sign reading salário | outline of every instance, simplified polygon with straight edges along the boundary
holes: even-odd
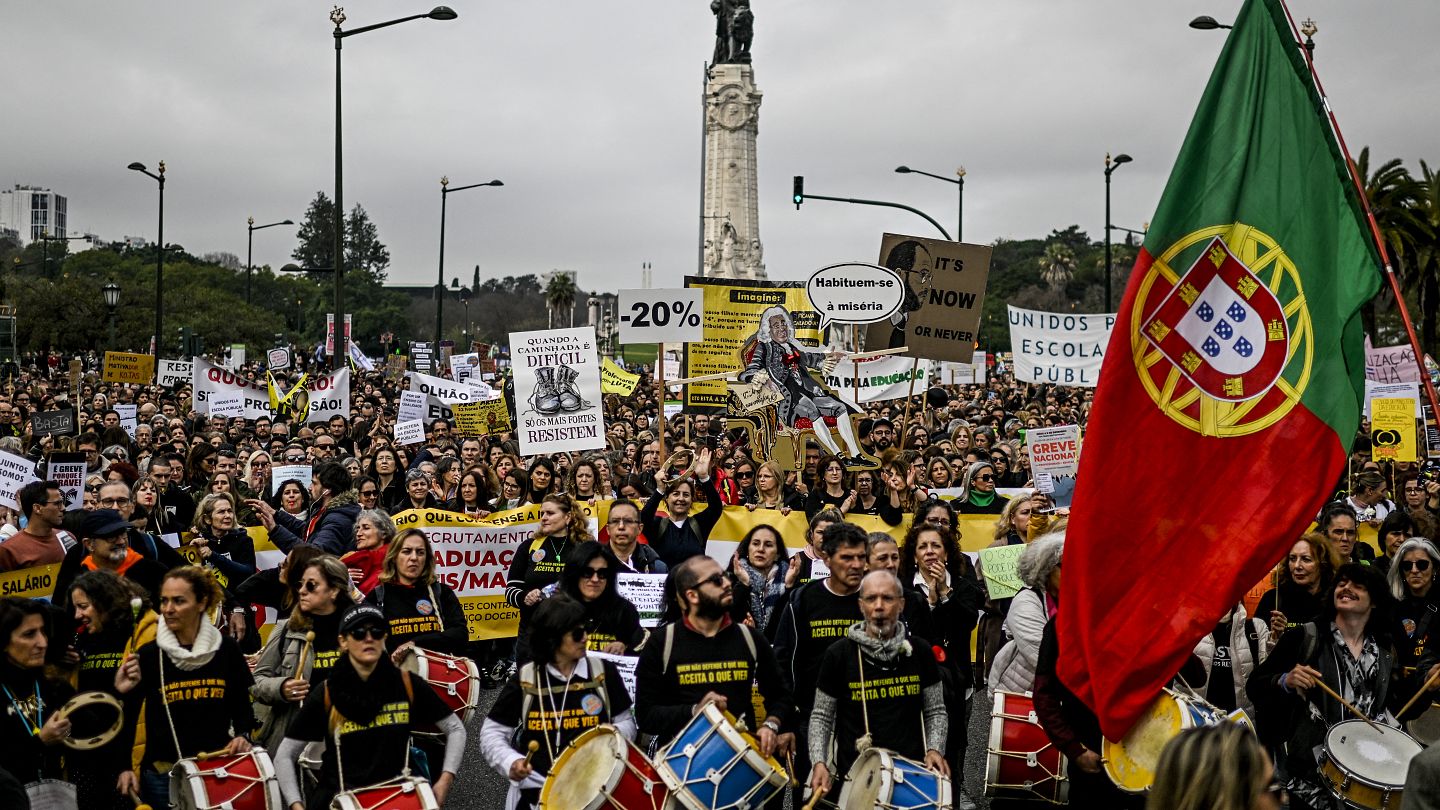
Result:
[[[522,455],[604,448],[606,444],[602,406],[599,364],[593,327],[510,333],[510,340],[514,377],[516,425]]]

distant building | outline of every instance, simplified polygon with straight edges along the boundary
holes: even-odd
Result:
[[[69,236],[67,198],[48,189],[34,186],[16,184],[13,189],[0,191],[0,228],[12,229],[17,232],[21,245],[25,246],[40,239],[42,233],[58,236]]]

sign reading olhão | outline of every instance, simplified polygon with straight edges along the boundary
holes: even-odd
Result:
[[[521,455],[602,448],[606,446],[602,409],[599,364],[593,327],[510,333],[510,341],[514,374],[515,406]]]
[[[1106,345],[1117,316],[1113,314],[1070,314],[1033,311],[1009,306],[1008,311],[1016,382],[1047,383],[1081,387],[1093,387],[1097,385]]]
[[[886,233],[882,239],[879,264],[896,274],[903,283],[901,303],[890,315],[866,329],[866,350],[906,347],[905,357],[964,362],[971,362],[979,327],[992,250],[987,246]]]
[[[107,351],[104,356],[102,381],[148,385],[155,378],[155,359],[152,355],[146,354]]]

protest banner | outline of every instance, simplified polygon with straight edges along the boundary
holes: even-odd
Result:
[[[156,379],[156,385],[166,388],[171,388],[183,384],[191,382],[193,373],[193,362],[188,360],[174,360],[160,359],[158,363],[158,371]]]
[[[601,652],[590,652],[589,655],[608,661],[614,665],[633,704],[636,692],[636,671],[639,659],[638,655],[617,655]]]
[[[1398,399],[1411,399],[1415,401],[1415,418],[1423,418],[1422,400],[1419,382],[1379,383],[1367,379],[1365,383],[1365,399],[1363,405],[1363,416],[1368,419],[1371,415],[1371,404],[1373,400],[1385,398]]]
[[[36,413],[31,415],[30,422],[33,435],[38,439],[44,436],[69,435],[75,432],[75,409],[69,408],[60,410]]]
[[[394,440],[397,445],[403,446],[424,444],[425,438],[425,428],[424,423],[418,420],[398,422],[394,425]]]
[[[1420,372],[1412,346],[1407,344],[1383,347],[1373,347],[1368,335],[1364,339],[1366,363],[1365,376],[1367,380],[1383,383],[1420,382]]]
[[[451,354],[449,361],[452,378],[457,382],[465,382],[472,377],[478,378],[480,373],[480,355],[474,352],[462,354]]]
[[[47,462],[47,479],[59,484],[67,504],[67,510],[82,507],[87,466],[86,457],[84,453],[64,453],[56,452],[49,455]]]
[[[155,359],[152,355],[146,354],[107,351],[104,356],[102,376],[102,381],[147,385],[155,378]]]
[[[1045,383],[1094,388],[1097,384],[1106,346],[1116,319],[1115,314],[1067,314],[1040,312],[1008,306],[1011,342],[1015,357],[1014,371],[1016,382]]]
[[[1017,574],[1018,560],[1027,547],[1025,543],[982,549],[978,554],[979,561],[989,599],[996,600],[1013,597],[1026,587]]]
[[[1413,462],[1418,460],[1418,444],[1415,411],[1418,400],[1399,398],[1378,398],[1370,401],[1371,411],[1371,428],[1372,458],[1377,461]]]
[[[514,367],[514,384],[519,448],[522,455],[605,448],[606,444],[598,358],[593,327],[510,333],[510,342]]]
[[[272,496],[277,495],[285,482],[293,480],[298,482],[308,490],[312,477],[312,466],[308,464],[300,464],[296,465],[277,465],[272,468],[271,480],[272,484]]]
[[[893,317],[904,303],[906,288],[897,272],[882,266],[854,262],[826,266],[814,272],[807,282],[806,293],[810,304],[821,316],[822,329],[832,323],[849,324],[870,324]]]
[[[27,484],[38,479],[35,473],[35,463],[28,458],[5,451],[0,451],[0,505],[16,510],[20,509],[15,494]]]
[[[859,404],[892,400],[905,397],[915,389],[911,384],[914,380],[923,390],[926,376],[926,368],[924,364],[917,365],[912,358],[901,356],[882,356],[854,359],[847,357],[838,361],[832,371],[824,375],[826,385],[848,404],[855,406]],[[858,385],[858,401],[856,396]]]
[[[488,385],[474,378],[466,382],[458,382],[411,371],[408,375],[409,381],[408,391],[426,394],[426,408],[422,420],[427,424],[438,419],[454,420],[454,416],[449,406],[455,403],[476,402],[486,401],[498,397],[500,393]]]
[[[1056,508],[1069,508],[1074,491],[1080,451],[1080,430],[1078,425],[1062,425],[1050,427],[1032,428],[1026,432],[1026,441],[1030,462],[1030,468],[1038,490],[1050,496]]]
[[[746,366],[742,350],[753,344],[761,325],[761,315],[769,308],[779,306],[787,311],[793,323],[796,341],[806,346],[819,346],[822,335],[819,314],[811,307],[803,283],[687,277],[686,287],[702,289],[704,296],[705,340],[686,344],[682,378],[721,373],[737,374]],[[729,400],[726,380],[718,379],[686,385],[685,405],[692,408],[702,406],[725,406]]]
[[[601,387],[602,393],[614,393],[626,398],[633,393],[640,380],[640,375],[626,371],[618,366],[613,360],[606,358],[601,364]]]
[[[744,506],[726,506],[707,540],[706,554],[728,569],[739,542],[750,530],[759,525],[769,525],[779,532],[791,554],[804,547],[808,522],[803,510],[795,510],[786,515],[772,509],[749,510]],[[977,552],[988,547],[994,538],[995,515],[961,514],[956,516],[962,551]],[[894,538],[898,544],[902,544],[911,520],[910,515],[903,515],[900,524],[892,526],[876,515],[847,514],[847,521],[856,524],[867,532],[882,532]],[[954,494],[940,495],[945,500],[953,500]],[[692,515],[704,510],[694,509]]]
[[[664,590],[665,574],[619,573],[615,581],[616,592],[634,605],[639,614],[641,627],[658,627],[664,612]]]
[[[468,436],[483,436],[506,432],[512,429],[506,401],[502,395],[499,399],[470,403],[457,403],[451,407],[455,418],[454,429],[458,434]]]
[[[315,377],[307,384],[308,402],[305,419],[306,423],[324,422],[337,415],[348,418],[350,414],[350,402],[351,392],[350,369],[346,367],[332,373]]]
[[[901,278],[905,286],[903,303],[893,315],[870,326],[866,331],[865,349],[874,350],[907,346],[906,357],[971,362],[979,326],[992,250],[989,246],[885,233],[882,238],[879,264],[891,269]]]
[[[969,363],[960,363],[948,361],[938,361],[938,367],[931,373],[939,378],[939,385],[959,385],[982,384],[986,382],[987,378],[986,364],[983,355],[980,358]]]
[[[224,391],[242,391],[244,396],[243,418],[253,420],[261,417],[272,418],[269,391],[265,385],[243,378],[234,372],[211,363],[203,358],[197,357],[192,360],[192,384],[194,409],[200,413],[210,413],[210,399]]]

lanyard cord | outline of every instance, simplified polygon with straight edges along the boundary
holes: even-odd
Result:
[[[36,736],[44,723],[43,716],[44,706],[37,679],[34,685],[34,695],[36,703],[35,719],[33,725],[21,706],[7,686],[2,687],[13,708],[16,715],[20,717],[22,723],[31,736]]]
[[[561,748],[562,724],[562,716],[567,704],[571,681],[576,673],[574,668],[566,681],[558,711],[556,708],[553,696],[554,692],[549,675],[549,668],[546,664],[542,669],[545,679],[545,693],[541,700],[548,698],[550,705],[550,713],[554,726],[555,735],[554,747],[552,747],[547,724],[543,718],[541,725],[552,767],[555,760],[555,748]]]

